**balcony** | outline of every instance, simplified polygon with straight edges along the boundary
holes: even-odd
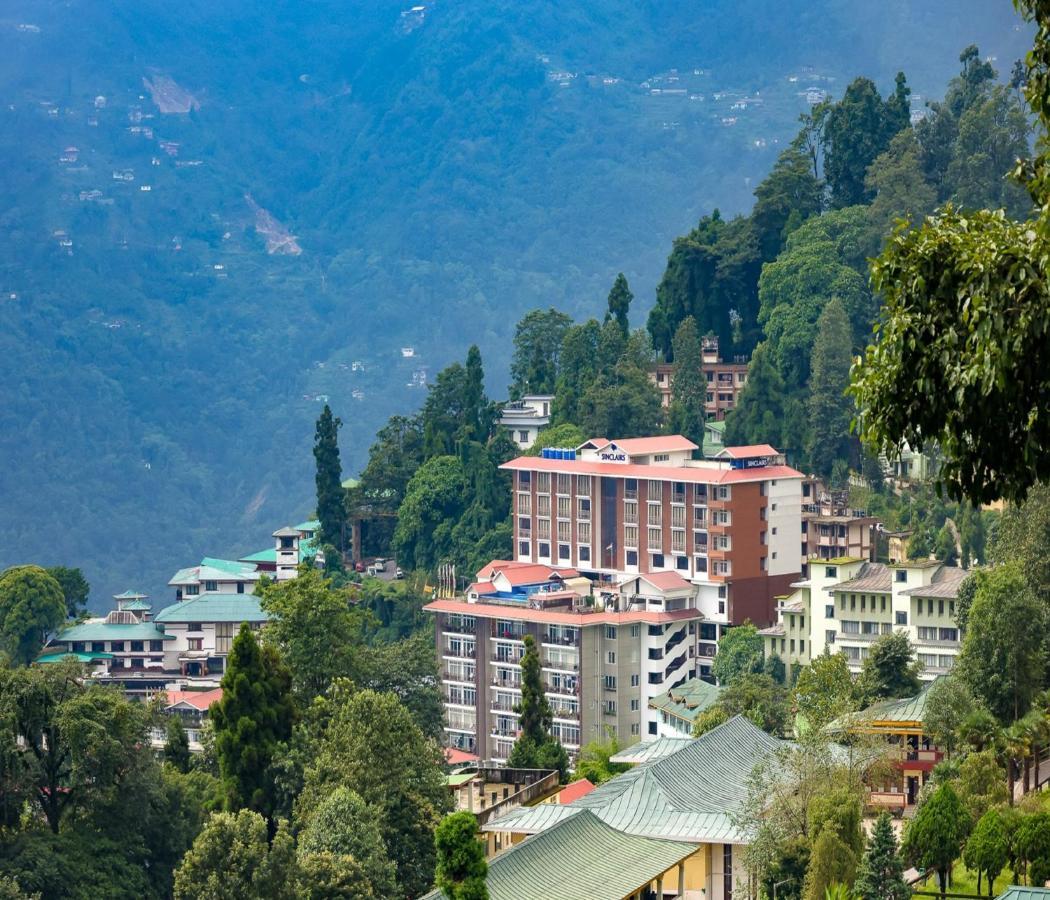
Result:
[[[838,640],[841,642],[853,642],[872,643],[878,640],[882,635],[882,633],[848,633],[841,630],[838,634]]]
[[[441,674],[443,680],[457,681],[474,684],[476,675],[472,673],[469,677],[461,670],[457,670],[446,667],[442,667]]]
[[[469,647],[461,646],[457,651],[450,647],[445,647],[443,651],[443,656],[455,658],[476,659],[476,645],[470,645]]]
[[[504,738],[517,739],[520,729],[515,728],[513,729],[505,727],[495,726],[490,731],[490,736],[497,738]]]
[[[494,663],[504,665],[509,665],[520,666],[521,661],[523,654],[515,655],[502,655],[494,652],[489,655],[489,660]]]
[[[557,718],[570,719],[574,721],[578,721],[580,715],[578,707],[562,706],[552,704],[552,715]]]
[[[579,671],[579,664],[578,660],[569,660],[545,655],[542,660],[541,667],[549,669],[555,669],[560,671],[573,672]]]
[[[685,664],[687,660],[687,655],[683,654],[670,664],[666,669],[664,674],[665,678],[668,678]]]

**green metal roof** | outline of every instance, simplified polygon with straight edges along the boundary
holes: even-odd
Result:
[[[693,722],[699,714],[717,702],[722,689],[699,678],[691,678],[661,695],[650,700],[648,705],[652,708],[663,711],[685,721]]]
[[[446,776],[446,784],[450,787],[459,787],[477,777],[477,772],[454,773]]]
[[[939,676],[924,686],[918,694],[910,698],[882,700],[858,712],[850,713],[840,717],[825,727],[828,732],[840,732],[854,728],[863,728],[885,723],[922,723],[929,690],[943,676]]]
[[[93,653],[89,652],[55,652],[45,654],[37,658],[35,662],[39,664],[51,664],[70,657],[74,657],[80,662],[87,663],[96,660],[113,658],[113,654],[106,652]]]
[[[132,640],[170,640],[173,636],[165,634],[162,628],[158,628],[153,622],[132,624],[116,624],[98,620],[73,626],[61,632],[54,638],[54,642]]]
[[[147,611],[152,609],[152,605],[141,600],[133,600],[122,604],[120,609],[131,611]]]
[[[313,519],[297,524],[294,528],[298,531],[302,532],[306,531],[317,532],[320,528],[320,523],[318,519]]]
[[[678,751],[691,742],[692,738],[685,735],[680,736],[662,737],[636,743],[618,752],[610,757],[610,761],[616,763],[637,764],[653,762]]]
[[[591,900],[622,900],[697,851],[693,843],[641,837],[612,828],[590,811],[582,811],[541,834],[534,835],[490,861],[486,883],[490,900],[578,900],[585,897]],[[425,900],[439,900],[446,895],[439,890],[427,894]]]
[[[246,573],[250,573],[254,571],[254,565],[240,561],[206,557],[201,560],[200,568],[209,568],[230,573],[228,574],[239,575]]]
[[[155,621],[159,623],[216,622],[264,622],[268,620],[268,616],[261,608],[258,597],[252,594],[220,593],[206,592],[194,597],[190,597],[159,612],[155,617]]]
[[[121,594],[115,595],[115,599],[145,599],[148,595],[132,590],[127,590]]]
[[[483,830],[539,833],[586,808],[611,827],[634,835],[695,842],[742,843],[747,839],[732,819],[747,795],[747,782],[757,763],[767,760],[788,744],[767,734],[740,715],[686,744],[678,751],[651,762],[644,763],[612,779],[567,806],[547,804],[518,809],[484,826]]]
[[[241,561],[248,563],[276,563],[276,548],[268,548],[242,557]]]
[[[1050,900],[1050,889],[1043,887],[1031,887],[1027,886],[1011,885],[1002,893],[995,900]]]

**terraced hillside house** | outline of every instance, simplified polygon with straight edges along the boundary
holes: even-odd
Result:
[[[513,473],[515,561],[580,571],[594,581],[615,583],[627,576],[673,572],[697,587],[697,607],[711,623],[738,624],[748,619],[761,626],[775,621],[774,598],[787,592],[800,573],[801,493],[802,474],[785,464],[782,455],[771,446],[723,447],[714,459],[693,459],[698,446],[680,435],[622,440],[593,439],[572,450],[544,449],[538,457],[518,457],[501,467]]]
[[[701,658],[697,651],[703,617],[695,602],[695,587],[673,571],[631,576],[616,584],[596,584],[575,570],[513,561],[494,561],[481,570],[462,598],[435,600],[425,608],[436,616],[436,637],[445,704],[447,745],[499,762],[507,758],[519,731],[517,707],[521,700],[521,663],[525,635],[531,635],[539,648],[545,692],[553,710],[553,732],[573,756],[581,746],[611,730],[626,744],[657,733],[659,713],[649,707],[650,699],[696,675]]]
[[[151,619],[151,605],[146,594],[134,591],[127,591],[114,596],[115,608],[104,617],[93,618],[65,628],[49,640],[35,663],[48,664],[72,656],[83,663],[92,678],[108,683],[117,683],[132,693],[147,693],[162,686],[166,678],[164,671],[165,649],[172,639],[161,626]]]
[[[801,571],[803,578],[808,576],[810,562],[850,557],[874,561],[877,547],[876,533],[880,525],[878,518],[870,515],[864,510],[851,507],[848,501],[848,491],[828,489],[819,479],[808,478],[802,482],[802,554]]]
[[[839,736],[856,735],[875,735],[883,737],[893,752],[894,775],[870,786],[868,802],[873,809],[886,809],[899,815],[916,805],[920,790],[931,777],[934,766],[943,759],[944,754],[923,729],[927,697],[935,680],[930,682],[914,697],[881,701],[861,711],[844,716],[829,725],[827,729],[830,734]]]
[[[502,407],[498,423],[507,429],[512,439],[521,450],[527,450],[533,445],[540,431],[550,425],[553,396],[547,395],[525,395],[518,400],[506,402]]]
[[[595,819],[625,838],[672,842],[692,847],[673,867],[654,859],[654,871],[641,873],[646,882],[618,896],[648,896],[638,890],[693,900],[729,900],[747,893],[736,889],[747,882],[742,853],[750,838],[734,820],[748,796],[747,782],[756,765],[769,761],[786,744],[762,731],[739,715],[695,740],[659,738],[647,746],[663,750],[567,805],[544,804],[521,808],[486,824],[482,830],[500,835],[502,846],[515,848],[492,862],[493,869],[503,858],[527,858],[528,848],[546,846],[545,835],[561,835],[578,816],[587,823]],[[576,870],[595,872],[587,867],[601,863],[598,874],[587,874],[590,879],[631,866],[636,860],[627,842],[620,851],[610,846],[597,861],[582,837],[565,840],[564,858],[578,862],[557,868],[558,878],[550,879],[551,867],[545,870],[552,884]],[[513,893],[516,884],[524,891],[540,874],[530,865],[514,872],[504,896],[533,896]],[[607,897],[600,884],[575,885],[578,897]]]
[[[705,336],[702,340],[702,370],[707,386],[705,406],[707,420],[722,421],[728,412],[736,407],[741,392],[747,383],[747,357],[737,357],[731,362],[723,361],[720,356],[718,338]],[[650,378],[659,390],[663,407],[668,409],[671,401],[674,364],[658,364],[650,374]]]
[[[930,560],[888,565],[855,558],[842,558],[812,563],[809,578],[794,583],[792,593],[779,603],[776,625],[762,630],[765,656],[778,655],[790,670],[797,665],[806,665],[825,650],[844,652],[852,672],[858,674],[873,642],[883,635],[897,630],[907,633],[924,668],[922,677],[927,681],[951,670],[961,648],[962,635],[956,621],[958,590],[969,571]]]

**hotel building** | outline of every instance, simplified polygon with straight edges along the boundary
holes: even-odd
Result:
[[[750,620],[762,626],[774,621],[774,598],[798,578],[802,475],[787,466],[771,446],[724,448],[716,460],[692,460],[695,445],[679,436],[620,441],[592,440],[573,450],[546,450],[538,457],[523,457],[504,464],[514,475],[514,560],[495,561],[481,570],[462,598],[437,600],[426,607],[437,616],[436,638],[446,704],[447,743],[486,759],[505,760],[516,737],[524,636],[530,633],[539,647],[546,691],[554,713],[554,733],[572,754],[610,727],[625,744],[659,733],[660,711],[649,703],[692,677],[709,678],[718,638],[732,625]]]
[[[709,337],[702,340],[702,370],[707,386],[705,409],[708,420],[723,421],[727,413],[735,407],[747,380],[747,357],[736,357],[733,362],[725,362],[720,359],[718,338]],[[660,392],[662,405],[666,408],[670,407],[674,364],[658,364],[649,376]]]

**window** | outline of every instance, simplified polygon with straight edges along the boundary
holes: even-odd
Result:
[[[675,566],[676,570],[681,571],[688,571],[688,558],[684,556],[675,556]]]
[[[540,472],[538,475],[538,479],[537,488],[540,493],[549,493],[550,489],[550,472]]]
[[[544,517],[549,517],[551,513],[551,507],[550,496],[543,494],[537,496],[537,515]]]
[[[616,655],[615,651],[608,651],[607,658],[607,662],[613,666],[616,662]]]
[[[531,483],[531,472],[527,471],[520,471],[518,474],[518,481],[519,489],[527,488]]]
[[[636,550],[627,550],[625,554],[625,564],[629,566],[637,566],[638,562],[638,554]]]
[[[638,723],[633,723],[631,726],[631,735],[639,735],[639,727]]]
[[[566,542],[571,540],[571,522],[567,520],[558,520],[557,525],[557,532],[558,540]]]
[[[772,529],[771,530],[773,535],[776,535],[777,533],[777,527],[772,527]]]
[[[571,497],[560,495],[557,498],[557,514],[559,518],[566,519],[570,518],[571,514]]]
[[[953,642],[958,641],[958,630],[954,628],[940,628],[938,634],[938,640],[943,641],[949,641]]]
[[[630,626],[630,635],[632,638],[636,638],[640,636],[640,626],[636,624]]]
[[[188,585],[185,590],[186,594],[190,596],[194,596],[199,595],[200,589],[200,585]]]
[[[520,515],[531,515],[531,495],[527,494],[518,494],[517,510]]]
[[[110,652],[123,652],[125,648],[125,643],[122,641],[112,641],[110,645]]]
[[[204,590],[207,592],[216,592],[218,589],[216,581],[212,580],[206,580],[204,584]]]
[[[144,648],[143,642],[141,640],[137,641],[134,640],[130,642],[131,644],[131,652],[143,652]]]
[[[651,564],[652,568],[663,568],[665,563],[663,554],[651,554]]]
[[[615,626],[606,626],[606,638],[611,640],[615,640],[617,636],[617,630]]]
[[[551,524],[549,519],[537,519],[537,536],[541,539],[549,540],[551,536]]]
[[[944,600],[938,600],[938,615],[943,616],[944,614]]]
[[[577,499],[577,518],[582,521],[589,521],[591,516],[591,501],[589,497],[582,497]]]
[[[835,618],[835,609],[834,604],[827,604],[825,607],[825,618]]]
[[[586,546],[581,546],[578,550],[578,558],[580,562],[589,562],[591,557],[590,556],[590,548]]]
[[[895,624],[899,626],[906,626],[908,623],[907,617],[907,613],[902,611],[895,612]]]
[[[518,430],[518,439],[519,443],[526,444],[529,442],[529,434],[528,430]]]
[[[557,474],[556,494],[567,495],[571,492],[571,475],[567,474]]]
[[[706,557],[699,556],[695,558],[695,569],[698,574],[706,573],[708,569],[707,565],[708,561]]]
[[[664,462],[669,461],[670,457],[669,454],[656,454],[654,457],[654,462]]]
[[[538,545],[538,556],[546,558],[550,558],[550,544],[546,542],[540,542]]]
[[[526,556],[526,557],[530,555],[530,542],[526,540],[519,542],[518,548],[520,556]]]
[[[630,702],[630,707],[631,711],[638,711],[640,707],[639,699],[632,699]]]
[[[189,638],[188,641],[188,649],[192,651],[198,651],[202,650],[202,646],[203,638]]]
[[[570,546],[569,544],[558,544],[558,554],[559,560],[567,561],[571,559]]]
[[[881,596],[880,599],[880,611],[885,613],[886,609],[886,596]]]
[[[91,650],[94,652],[104,652],[105,648],[105,641],[94,641],[91,645]],[[151,647],[151,649],[158,650],[163,648],[161,647]],[[163,642],[155,641],[150,644],[160,644]]]
[[[591,526],[589,522],[583,522],[578,524],[577,528],[578,536],[578,541],[582,544],[589,544],[591,541]]]
[[[835,643],[836,634],[836,630],[826,630],[825,635],[825,639],[827,644],[831,644]]]
[[[590,475],[577,475],[576,480],[576,485],[577,493],[584,494],[590,492]]]
[[[647,520],[649,525],[654,526],[660,526],[662,523],[662,504],[658,502],[649,502],[647,505]]]
[[[639,686],[640,678],[639,674],[631,674],[631,687],[635,687]]]
[[[647,530],[647,544],[650,549],[660,549],[662,546],[662,530],[658,527],[649,527]]]
[[[694,501],[699,504],[706,504],[707,500],[707,490],[708,486],[705,484],[694,484]]]
[[[825,568],[825,578],[837,578],[837,567],[830,566]]]
[[[721,599],[725,599],[727,596],[727,590],[725,586],[721,584],[718,588],[717,596]]]
[[[718,486],[716,489],[716,496],[719,501],[727,501],[731,499],[731,489],[727,486]]]
[[[649,735],[657,735],[657,723],[654,721],[648,723],[648,731]]]
[[[624,530],[624,541],[626,546],[636,548],[638,545],[638,541],[639,531],[637,525],[625,525]]]
[[[637,524],[638,520],[638,505],[636,501],[625,501],[624,508],[624,520],[625,524]]]
[[[624,494],[625,499],[630,500],[637,500],[637,479],[629,478],[625,479]]]
[[[604,686],[606,690],[615,691],[617,684],[616,675],[604,675]]]
[[[604,706],[604,715],[615,716],[616,714],[616,700],[606,700]]]

